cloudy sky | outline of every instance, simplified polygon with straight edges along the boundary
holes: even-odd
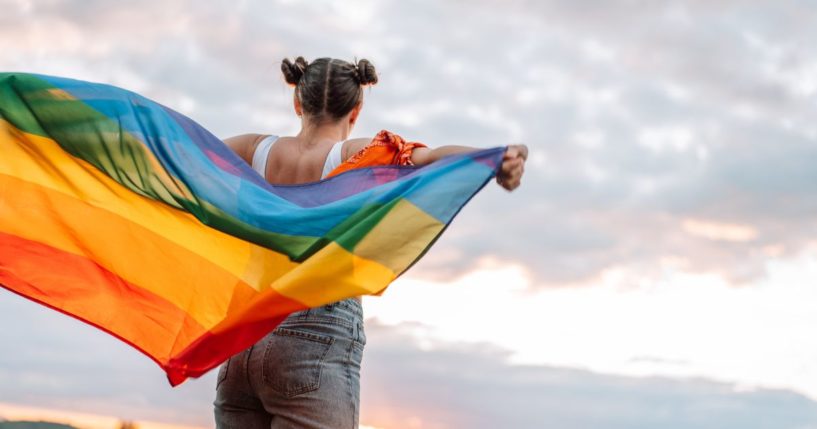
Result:
[[[183,112],[222,137],[249,132],[291,135],[299,126],[278,67],[283,57],[367,58],[377,66],[381,82],[369,91],[355,137],[370,136],[384,128],[428,145],[459,144],[487,147],[523,141],[532,149],[523,186],[511,195],[491,186],[474,199],[425,259],[380,297],[365,299],[369,340],[364,358],[362,424],[379,428],[817,428],[817,215],[817,170],[810,164],[817,156],[817,2],[812,0],[683,2],[530,0],[476,1],[202,1],[0,0],[0,70],[44,73],[110,83],[132,89]],[[213,373],[172,390],[157,367],[137,352],[91,328],[5,292],[0,296],[0,413],[29,406],[212,428]]]

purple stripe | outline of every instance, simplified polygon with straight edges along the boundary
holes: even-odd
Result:
[[[249,181],[264,188],[270,189],[268,183],[259,175],[242,159],[225,145],[222,141],[205,129],[187,117],[165,106],[160,105],[184,131],[195,145],[220,169],[230,174]]]

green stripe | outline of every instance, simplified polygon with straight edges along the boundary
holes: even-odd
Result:
[[[141,195],[191,213],[206,225],[282,253],[300,263],[333,241],[353,253],[356,245],[391,211],[400,199],[384,203],[373,203],[362,207],[322,237],[314,237],[282,234],[263,230],[236,219],[207,201],[187,198],[183,194],[192,194],[182,181],[176,180],[169,183],[155,173],[150,161],[152,154],[144,144],[132,135],[121,130],[116,122],[79,100],[54,96],[50,91],[57,88],[36,76],[0,73],[0,115],[20,130],[53,140],[71,155],[90,163],[126,188]]]
[[[315,246],[320,239],[315,237],[296,235],[290,235],[267,231],[245,223],[225,213],[220,209],[205,201],[200,201],[201,205],[208,214],[207,218],[199,220],[211,227],[247,241],[254,243],[286,255],[293,261],[302,262],[321,248]]]
[[[190,213],[207,225],[232,235],[282,253],[295,260],[303,260],[319,249],[315,247],[318,240],[314,237],[282,234],[259,229],[232,217],[207,201],[186,198],[185,194],[192,194],[183,182],[176,180],[167,181],[155,173],[150,161],[152,154],[146,146],[132,135],[121,130],[116,122],[79,100],[55,97],[50,91],[57,88],[42,79],[28,75],[0,73],[0,116],[22,131],[53,140],[68,153],[91,164],[128,189],[138,194]]]
[[[71,155],[90,163],[119,183],[140,195],[163,202],[177,209],[186,209],[198,217],[202,211],[184,196],[192,194],[181,181],[167,183],[154,173],[149,160],[151,155],[146,147],[131,135],[121,131],[116,123],[79,100],[55,97],[51,92],[55,87],[42,79],[26,75],[0,76],[0,113],[18,129],[53,140]]]
[[[355,247],[382,219],[386,217],[401,199],[395,199],[386,203],[377,203],[365,206],[331,230],[326,236],[351,252],[353,252]]]
[[[32,112],[27,106],[20,95],[15,89],[15,83],[20,81],[20,76],[7,73],[0,73],[0,117],[2,117],[23,132],[40,136],[47,137],[47,133],[43,130],[38,121],[34,116]]]

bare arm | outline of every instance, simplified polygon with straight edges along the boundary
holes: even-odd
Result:
[[[509,191],[516,189],[521,183],[521,178],[524,172],[524,165],[528,155],[528,148],[524,145],[509,145],[504,155],[501,167],[496,177],[497,183],[504,188]],[[412,162],[416,165],[422,165],[434,162],[446,156],[455,154],[473,152],[481,149],[472,147],[450,145],[433,149],[427,148],[417,148],[413,151],[412,158]]]
[[[249,164],[252,165],[252,155],[256,145],[267,135],[255,134],[246,134],[232,137],[223,140],[224,143],[232,150],[242,158]]]
[[[461,146],[450,145],[437,148],[419,147],[414,148],[412,152],[411,160],[414,165],[425,165],[436,161],[446,156],[451,155],[476,151],[480,150],[480,148]],[[367,146],[373,140],[366,138],[348,139],[343,148],[342,155],[342,159],[345,160]]]
[[[497,183],[506,190],[511,191],[517,188],[521,183],[521,178],[524,172],[524,165],[528,155],[528,149],[526,145],[510,145],[504,155],[501,167],[496,177]],[[425,165],[436,161],[446,156],[477,151],[482,149],[473,147],[449,145],[436,148],[418,147],[413,150],[411,160],[416,165]],[[349,139],[342,149],[342,157],[344,161],[370,143],[371,139]]]
[[[480,149],[477,148],[462,146],[449,145],[432,149],[425,147],[419,147],[414,149],[412,153],[412,162],[416,165],[425,165],[436,161],[446,156],[455,154],[472,152]]]
[[[356,138],[354,139],[350,139],[345,142],[341,148],[341,155],[342,161],[346,161],[346,160],[360,151],[372,142],[372,138]]]

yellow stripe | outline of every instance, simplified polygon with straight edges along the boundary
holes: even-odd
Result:
[[[6,121],[0,118],[0,149],[4,162],[0,162],[0,173],[8,175],[64,194],[110,212],[150,230],[212,262],[258,290],[268,287],[270,279],[278,276],[298,265],[284,255],[204,226],[192,215],[140,196],[127,189],[88,163],[65,152],[51,139],[21,132]]]
[[[187,314],[205,328],[213,326],[223,318],[235,289],[242,286],[234,276],[204,259],[121,217],[49,189],[5,175],[0,173],[0,231],[28,240],[40,243],[70,254],[85,258],[115,274],[124,280],[158,296],[179,308],[181,316]],[[65,289],[51,291],[51,298],[56,301],[84,301],[108,289],[101,284],[98,291],[91,285],[66,285]],[[37,277],[26,279],[37,285]],[[50,268],[43,265],[42,270],[46,271]],[[181,325],[181,318],[174,323]]]
[[[220,302],[227,291],[217,294],[209,290],[205,293],[218,302],[204,303],[201,309],[178,289],[201,287],[189,275],[208,284],[213,284],[214,270],[201,267],[176,267],[176,271],[189,273],[176,277],[173,267],[163,266],[160,261],[155,264],[136,262],[135,252],[129,252],[127,246],[114,252],[109,250],[111,241],[121,238],[107,226],[111,222],[98,222],[96,218],[121,218],[205,259],[259,291],[272,287],[277,293],[310,306],[317,306],[352,296],[379,292],[396,277],[395,271],[364,256],[373,255],[377,247],[375,240],[365,239],[363,257],[355,255],[335,243],[330,244],[301,264],[290,261],[286,256],[204,226],[191,215],[135,194],[89,164],[64,152],[53,140],[21,132],[0,118],[0,151],[7,162],[0,162],[0,174],[50,190],[49,200],[66,198],[64,205],[71,199],[90,208],[82,214],[60,215],[72,222],[78,237],[83,237],[83,243],[74,240],[62,230],[49,229],[45,221],[40,228],[18,222],[25,217],[0,216],[5,220],[0,228],[25,238],[46,243],[67,252],[86,256],[93,255],[109,263],[105,268],[195,314],[196,320],[205,327],[213,326],[215,316],[223,317],[225,308],[242,308],[239,302]],[[157,248],[158,254],[140,257],[169,260],[155,242],[133,244],[133,249]],[[254,294],[233,293],[231,297],[244,301],[255,300]],[[155,282],[167,275],[175,279],[173,287]],[[0,204],[4,190],[12,181],[4,180],[0,187]],[[408,259],[397,254],[394,264]],[[414,213],[407,205],[399,212]],[[89,253],[88,242],[93,242],[94,249]],[[342,272],[350,273],[344,277],[336,276]],[[202,275],[193,275],[198,268]]]
[[[354,253],[361,257],[376,260],[397,273],[401,273],[421,254],[426,247],[442,230],[444,225],[408,200],[402,199],[391,210],[354,248]],[[386,243],[390,247],[387,253],[383,247]],[[412,231],[411,235],[405,232]]]
[[[273,285],[273,289],[280,294],[301,302],[310,307],[318,306],[345,298],[378,292],[396,278],[395,272],[376,262],[356,256],[337,244],[333,242],[326,246],[303,263],[278,279]],[[345,276],[338,276],[337,273],[350,273]]]
[[[117,133],[108,137],[114,139],[122,138],[127,141],[128,150],[138,150],[149,164],[152,171],[155,175],[151,175],[148,179],[151,183],[153,190],[161,195],[165,201],[172,201],[173,197],[168,188],[169,186],[176,190],[184,198],[189,200],[193,198],[192,190],[191,192],[185,184],[171,177],[164,169],[159,161],[149,149],[135,137],[131,134],[126,132],[121,134]],[[82,102],[63,89],[55,88],[51,88],[29,93],[27,96],[30,100],[38,100],[51,101],[55,99],[76,102]],[[139,181],[143,179],[135,171],[126,173],[131,180]]]

